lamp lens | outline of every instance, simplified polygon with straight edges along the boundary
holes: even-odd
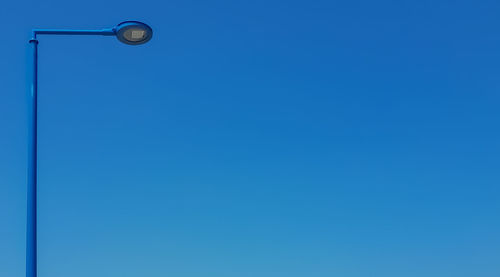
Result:
[[[145,35],[145,31],[140,29],[129,29],[124,32],[124,36],[127,40],[135,42],[144,40]]]
[[[131,33],[131,38],[134,39],[142,39],[144,37],[144,33],[146,33],[142,30],[132,30]]]

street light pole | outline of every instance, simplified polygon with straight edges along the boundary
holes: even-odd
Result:
[[[147,25],[143,23],[135,21],[125,21],[110,29],[94,30],[75,30],[53,29],[34,29],[32,32],[32,37],[29,41],[32,48],[32,78],[29,96],[28,119],[28,145],[27,200],[26,264],[26,277],[37,277],[37,135],[38,131],[37,126],[37,96],[38,90],[37,86],[38,76],[38,40],[37,35],[92,35],[115,36],[123,43],[133,45],[139,45],[148,42],[152,37],[152,29]]]
[[[33,53],[32,74],[32,80],[29,97],[28,122],[28,175],[27,198],[27,227],[26,250],[26,277],[36,277],[37,267],[37,237],[36,233],[37,229],[37,76],[37,70],[38,42],[34,36],[30,41]]]

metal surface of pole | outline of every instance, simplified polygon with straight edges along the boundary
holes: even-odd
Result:
[[[27,224],[26,257],[26,277],[37,277],[37,77],[38,41],[35,36],[29,41],[32,48],[32,76],[30,91],[28,98],[29,103],[28,114],[28,170],[27,203]]]

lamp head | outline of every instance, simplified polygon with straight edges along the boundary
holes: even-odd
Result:
[[[115,27],[115,33],[118,40],[126,44],[133,45],[138,45],[143,44],[147,42],[152,38],[153,32],[151,27],[144,23],[136,21],[126,21],[119,24]]]

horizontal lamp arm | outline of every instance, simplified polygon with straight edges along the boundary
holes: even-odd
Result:
[[[78,30],[56,29],[34,29],[32,32],[33,37],[35,40],[37,35],[97,35],[112,36],[116,35],[115,29],[111,29],[91,30]]]

